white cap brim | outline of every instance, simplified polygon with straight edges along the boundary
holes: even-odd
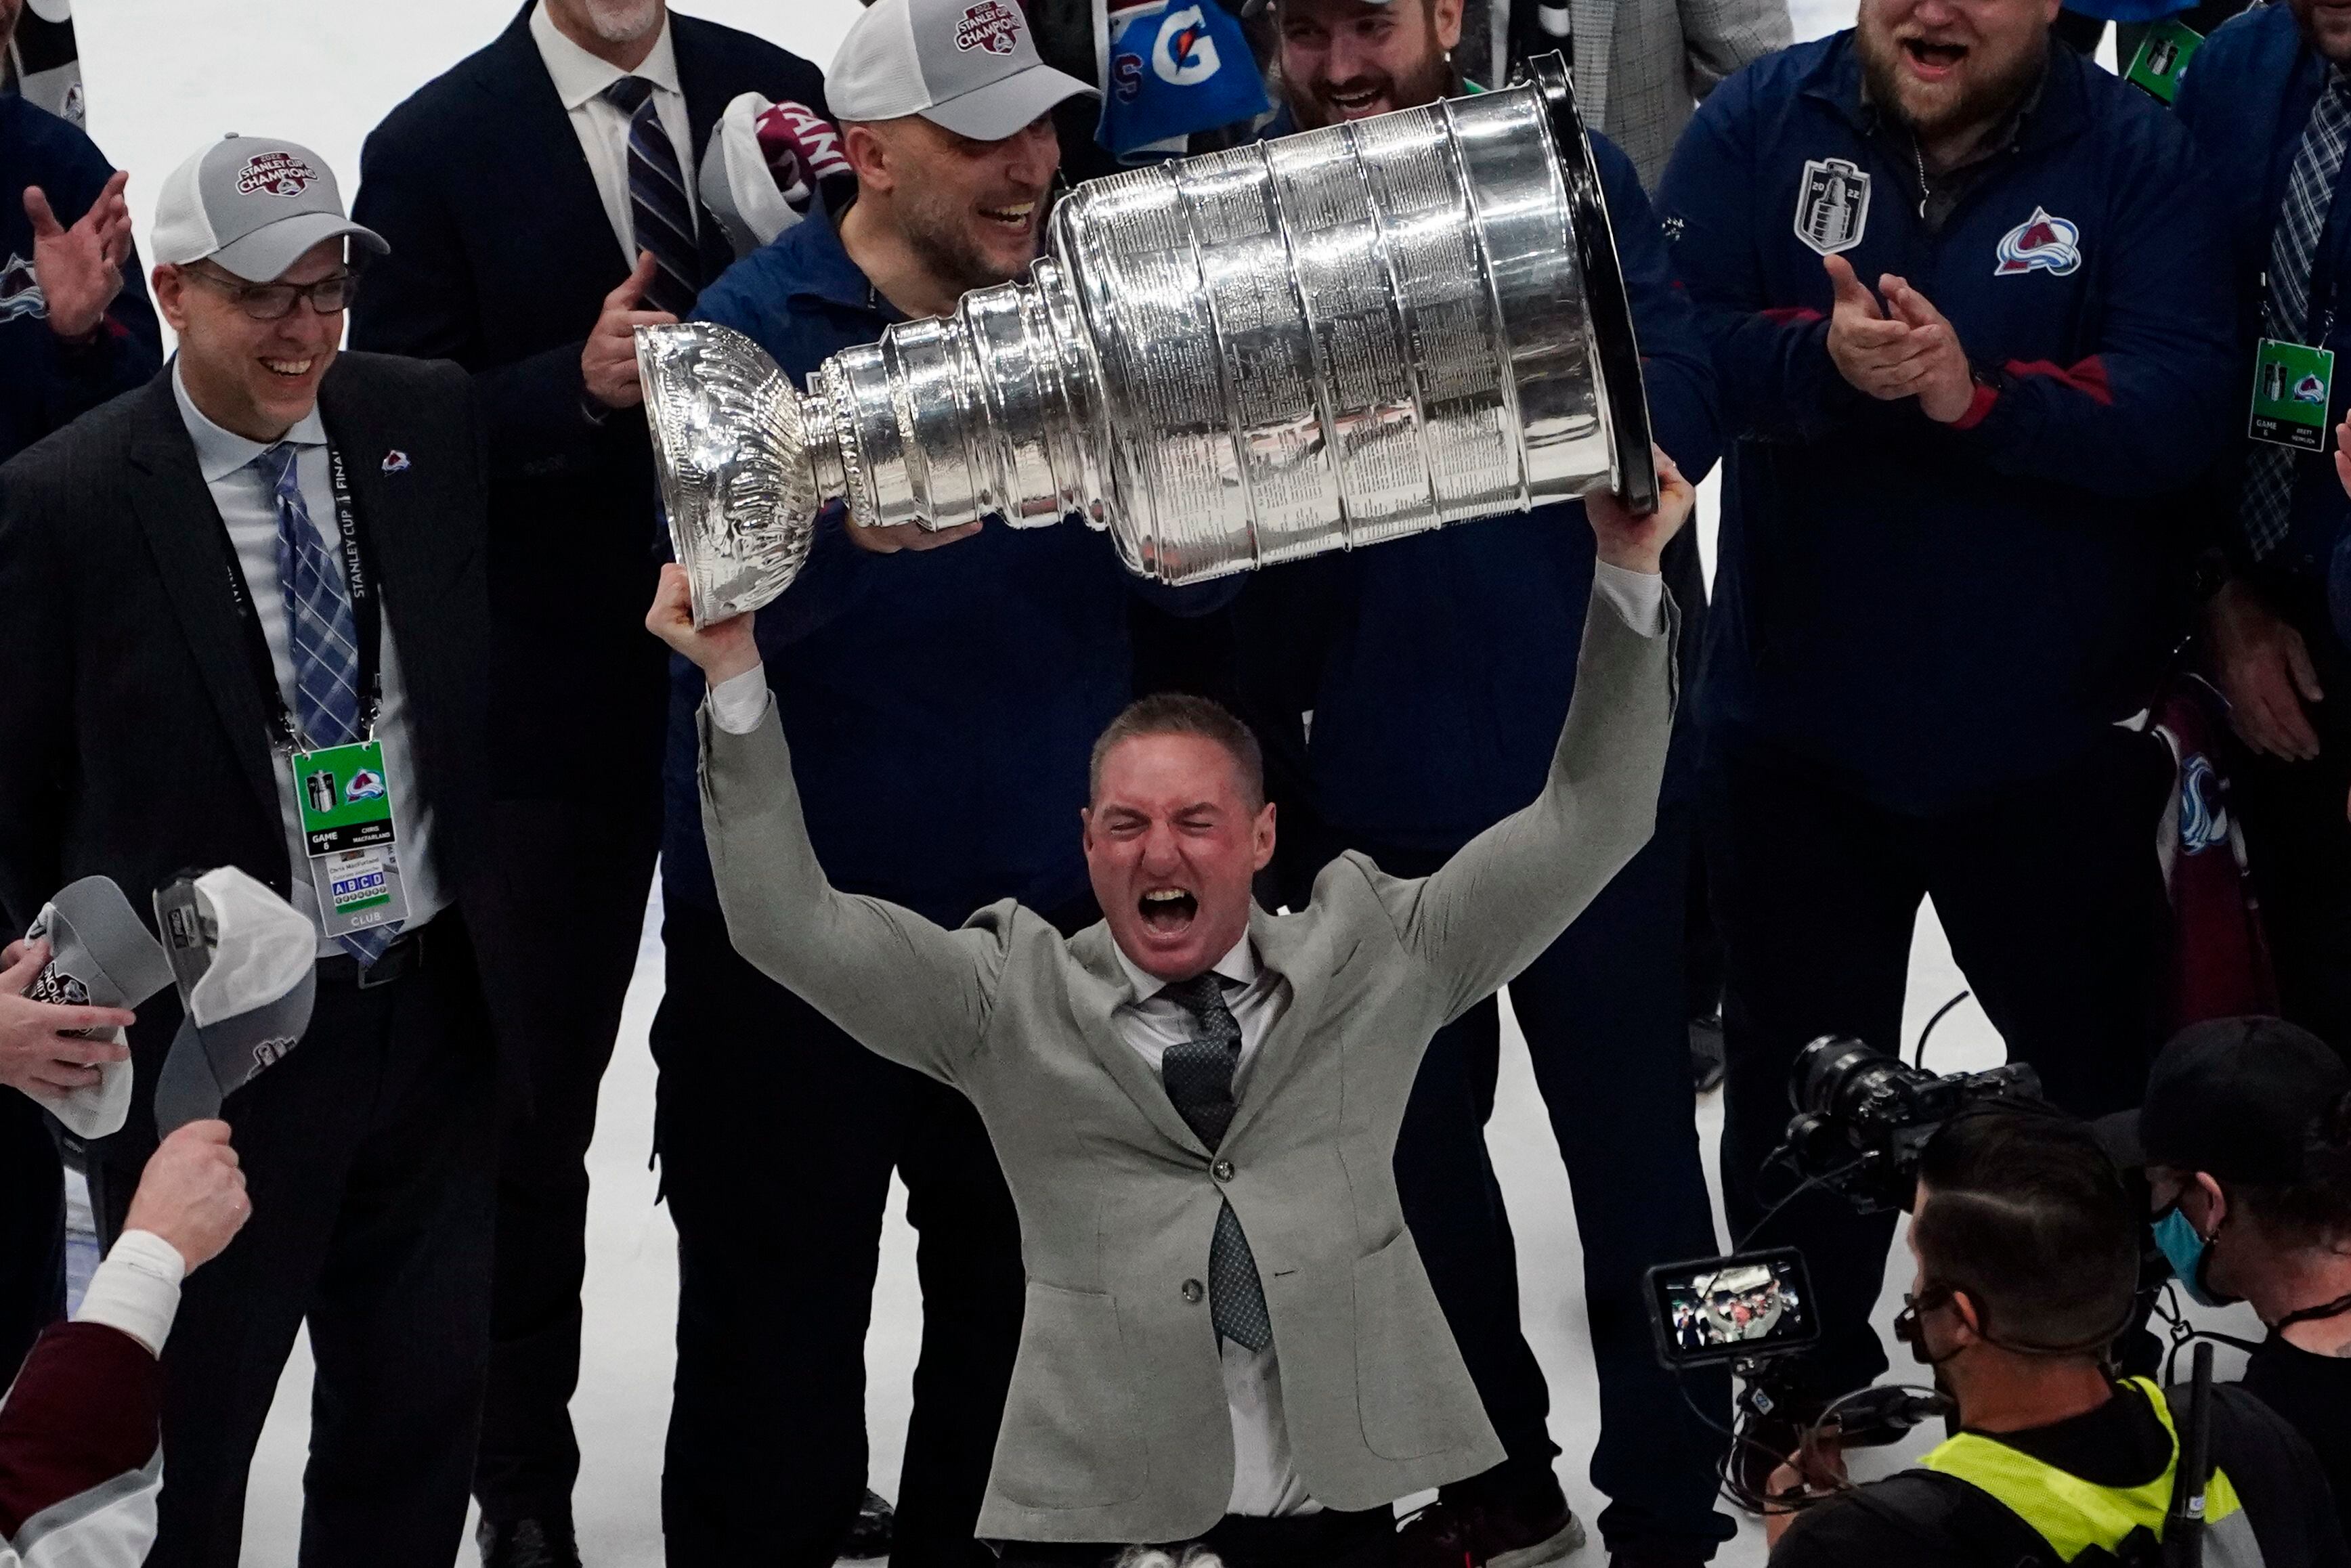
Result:
[[[1063,101],[1081,95],[1099,96],[1096,89],[1063,72],[1041,64],[917,111],[924,117],[958,135],[982,141],[997,141],[1011,137]]]

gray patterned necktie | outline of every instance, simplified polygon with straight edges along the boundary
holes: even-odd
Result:
[[[2287,189],[2273,232],[2268,268],[2269,286],[2262,327],[2265,337],[2297,342],[2308,341],[2311,273],[2317,246],[2326,226],[2337,177],[2351,134],[2351,81],[2331,69],[2327,87],[2314,105],[2290,171]],[[2255,560],[2264,558],[2287,536],[2298,452],[2289,447],[2259,441],[2249,457],[2240,507],[2240,521],[2246,542]]]
[[[1236,1112],[1232,1085],[1241,1046],[1240,1028],[1222,998],[1218,977],[1213,971],[1170,986],[1164,992],[1198,1020],[1199,1031],[1194,1038],[1168,1049],[1162,1061],[1163,1082],[1173,1104],[1189,1127],[1212,1152],[1217,1149]],[[1213,1234],[1209,1264],[1209,1294],[1212,1323],[1219,1336],[1259,1352],[1272,1342],[1270,1317],[1258,1269],[1239,1222],[1228,1201],[1222,1204]]]

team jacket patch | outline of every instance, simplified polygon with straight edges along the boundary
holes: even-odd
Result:
[[[2076,271],[2081,264],[2078,226],[2071,221],[2052,215],[2037,204],[2030,219],[2004,235],[1998,246],[1995,276],[2016,276],[2041,269],[2061,277]]]
[[[1854,248],[1864,237],[1869,205],[1871,176],[1857,165],[1843,159],[1830,158],[1806,162],[1793,220],[1793,232],[1803,244],[1823,256]]]

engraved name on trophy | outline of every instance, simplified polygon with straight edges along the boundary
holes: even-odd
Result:
[[[1560,56],[1534,59],[1522,85],[1086,182],[1059,204],[1029,280],[972,291],[949,317],[909,321],[825,361],[799,392],[747,338],[706,323],[639,329],[636,339],[663,499],[677,558],[688,569],[698,624],[757,608],[783,592],[806,559],[818,511],[839,497],[852,525],[947,528],[993,514],[1015,528],[1058,524],[1071,512],[1111,532],[1128,569],[1174,585],[1574,497],[1605,485],[1642,512],[1657,500],[1637,348],[1601,187]]]

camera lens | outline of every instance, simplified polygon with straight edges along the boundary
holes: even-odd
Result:
[[[1829,1116],[1864,1093],[1869,1082],[1878,1076],[1872,1066],[1899,1066],[1859,1040],[1847,1037],[1823,1036],[1808,1044],[1799,1054],[1791,1078],[1791,1099],[1793,1109]]]

